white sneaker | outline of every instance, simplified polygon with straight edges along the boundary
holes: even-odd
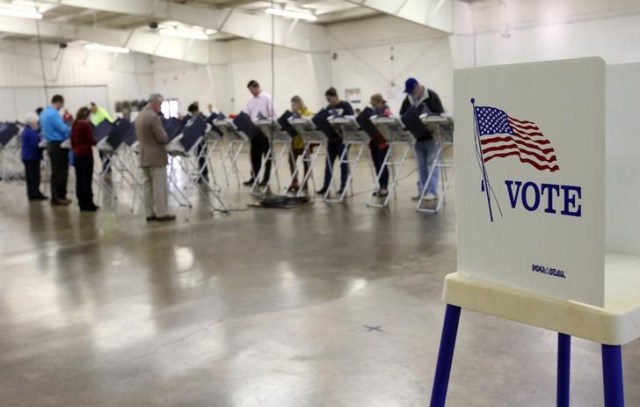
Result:
[[[424,198],[427,201],[433,201],[438,199],[438,196],[435,194],[431,193],[427,193]]]

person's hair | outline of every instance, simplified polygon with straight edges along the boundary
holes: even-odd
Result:
[[[307,108],[304,102],[300,96],[296,95],[295,95],[291,98],[291,102],[294,103],[294,102],[299,104],[301,106],[302,110],[307,110]]]
[[[187,109],[189,113],[194,113],[198,111],[199,109],[198,103],[197,102],[193,102],[195,103],[190,104]]]
[[[94,107],[98,107],[97,106],[94,102],[90,102],[90,106]]]
[[[372,105],[375,103],[382,103],[386,104],[386,102],[383,97],[380,93],[376,93],[371,96],[370,101]]]
[[[90,113],[91,113],[89,108],[85,107],[81,107],[78,111],[76,115],[76,120],[85,120],[89,117]]]
[[[64,103],[64,99],[62,95],[57,94],[52,97],[51,102],[52,104],[57,103]]]
[[[38,114],[34,113],[29,113],[25,115],[24,119],[24,123],[27,125],[31,126],[34,124],[38,125],[39,118]]]
[[[39,117],[40,115],[44,109],[42,107],[38,107],[35,112]]]
[[[164,100],[163,96],[161,94],[157,93],[152,93],[149,97],[147,101],[147,105],[148,103],[157,102],[163,102]]]
[[[337,97],[338,95],[337,91],[334,87],[330,87],[325,93],[325,97]]]
[[[247,88],[255,88],[260,86],[258,82],[255,80],[250,80],[247,85]]]

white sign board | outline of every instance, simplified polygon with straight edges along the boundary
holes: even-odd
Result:
[[[640,255],[640,218],[639,214],[640,190],[640,159],[640,121],[637,116],[640,111],[640,63],[607,66],[607,97],[606,116],[607,120],[606,157],[606,251]]]
[[[454,149],[456,172],[456,208],[458,219],[458,272],[552,297],[577,301],[601,307],[604,303],[605,63],[599,58],[580,59],[456,70],[454,82],[456,134]]]

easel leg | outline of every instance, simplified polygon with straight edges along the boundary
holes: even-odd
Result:
[[[569,407],[570,403],[570,370],[571,348],[571,336],[563,333],[558,333],[558,343],[557,388],[557,407]]]
[[[447,304],[440,346],[433,386],[431,400],[431,407],[444,407],[446,402],[446,398],[449,380],[453,358],[461,309],[460,307]]]
[[[622,364],[621,345],[608,345],[602,344],[603,377],[605,407],[624,407],[623,372]]]

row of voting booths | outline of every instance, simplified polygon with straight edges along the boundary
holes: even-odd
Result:
[[[171,198],[181,207],[190,208],[197,197],[212,212],[228,212],[230,208],[225,197],[226,190],[249,176],[242,173],[238,160],[253,136],[259,131],[268,136],[270,147],[267,157],[270,165],[263,165],[261,171],[271,166],[271,176],[267,185],[260,185],[257,181],[264,175],[259,173],[249,191],[253,196],[262,197],[268,192],[290,194],[300,198],[306,191],[302,188],[292,191],[291,187],[295,179],[301,178],[301,185],[309,185],[315,190],[314,168],[323,171],[328,161],[320,158],[325,155],[327,143],[339,136],[347,147],[331,168],[332,180],[323,200],[329,203],[341,203],[349,194],[353,195],[353,174],[368,154],[369,141],[378,134],[382,135],[390,147],[382,165],[390,172],[389,195],[380,198],[374,193],[379,187],[380,179],[369,159],[364,160],[371,174],[366,206],[385,208],[396,193],[406,161],[412,153],[415,140],[428,131],[440,140],[437,158],[429,172],[430,178],[436,166],[445,170],[440,171],[442,192],[435,203],[425,203],[426,183],[416,207],[417,211],[438,212],[443,204],[452,174],[452,164],[444,161],[443,152],[453,144],[453,122],[449,116],[434,116],[412,109],[401,117],[376,117],[368,107],[358,117],[344,116],[337,110],[323,109],[311,118],[299,117],[288,110],[278,119],[261,118],[253,122],[244,112],[231,119],[217,112],[207,117],[203,115],[194,117],[185,123],[175,118],[163,119],[163,125],[170,141],[167,149],[170,159],[168,174]],[[94,130],[103,167],[96,169],[95,180],[98,185],[99,200],[108,197],[113,201],[129,201],[132,212],[141,206],[143,195],[142,177],[138,165],[138,151],[134,124],[125,119],[118,119],[112,123],[103,120]],[[22,169],[19,140],[20,126],[13,123],[2,123],[0,127],[0,168],[4,180],[22,179]],[[350,167],[346,188],[338,193],[338,171],[333,170],[343,165]],[[291,146],[292,138],[297,136],[303,140],[303,152],[295,160]],[[288,167],[289,162],[293,162],[292,172]]]
[[[419,201],[417,210],[437,212],[443,203],[453,166],[442,161],[443,151],[453,144],[453,123],[450,117],[431,116],[414,110],[403,117],[374,117],[368,108],[358,117],[342,116],[337,112],[324,109],[311,118],[301,118],[288,111],[277,119],[261,118],[253,122],[244,112],[232,118],[216,112],[209,117],[197,116],[184,123],[175,118],[162,120],[170,141],[167,150],[170,157],[169,173],[170,195],[182,207],[192,207],[193,196],[200,196],[212,212],[226,212],[231,209],[225,198],[225,190],[235,184],[239,187],[247,174],[242,173],[238,160],[253,136],[260,130],[269,139],[270,147],[267,155],[272,173],[266,186],[258,183],[267,167],[263,165],[249,191],[253,196],[262,197],[269,191],[289,192],[294,179],[301,178],[301,185],[311,184],[315,190],[314,169],[318,164],[325,165],[325,161],[319,158],[325,153],[327,141],[339,134],[348,147],[335,165],[346,163],[351,166],[349,180],[366,152],[371,137],[380,132],[391,146],[383,164],[392,174],[389,189],[394,193],[406,160],[412,151],[416,132],[425,132],[429,128],[441,141],[437,159],[433,164],[450,171],[441,171],[443,192],[437,203],[426,208]],[[99,151],[107,158],[101,177],[108,173],[117,174],[113,187],[125,187],[132,190],[132,209],[141,199],[141,182],[136,169],[136,146],[134,125],[119,119],[116,123],[102,123],[96,130]],[[391,194],[378,200],[374,194],[380,180],[367,159],[370,169],[372,186],[366,205],[380,208],[388,206]],[[328,203],[342,203],[348,192],[354,193],[352,188],[334,196],[329,193],[337,190],[337,180],[332,170],[332,186],[322,198]],[[294,136],[300,136],[304,145],[302,154],[293,161],[291,142]],[[290,193],[300,198],[305,191],[301,188]],[[290,160],[294,162],[293,171],[286,167]],[[111,196],[118,196],[113,190]]]
[[[413,150],[415,139],[428,131],[440,141],[436,159],[428,175],[433,175],[436,166],[442,169],[442,192],[435,204],[425,208],[426,187],[421,193],[416,210],[428,212],[438,212],[444,201],[453,167],[452,163],[444,163],[443,152],[453,144],[453,119],[447,116],[435,116],[412,109],[401,117],[376,117],[368,107],[358,116],[345,116],[340,112],[329,109],[323,109],[311,118],[302,118],[287,110],[279,119],[261,118],[254,122],[244,112],[234,119],[221,119],[213,123],[226,136],[251,138],[257,131],[261,131],[270,141],[270,149],[268,153],[272,174],[265,186],[259,184],[266,166],[262,166],[261,173],[256,176],[250,190],[253,195],[260,196],[270,189],[289,191],[294,180],[301,176],[301,185],[312,184],[315,190],[314,168],[318,165],[328,165],[328,156],[326,161],[320,159],[328,143],[339,137],[346,147],[333,166],[329,166],[331,175],[330,186],[322,197],[327,203],[341,203],[349,193],[353,195],[353,174],[365,156],[370,140],[378,134],[382,135],[390,146],[381,167],[387,168],[391,175],[389,185],[390,195],[378,198],[375,193],[380,183],[380,174],[376,174],[370,160],[366,160],[371,176],[371,187],[368,193],[367,206],[383,208],[387,206],[401,178],[402,170],[409,155]],[[282,176],[281,164],[293,159],[291,148],[291,138],[301,136],[304,148],[294,164],[293,173]],[[346,165],[350,166],[346,188],[340,192],[336,168]],[[302,188],[292,193],[298,197],[304,193]]]

